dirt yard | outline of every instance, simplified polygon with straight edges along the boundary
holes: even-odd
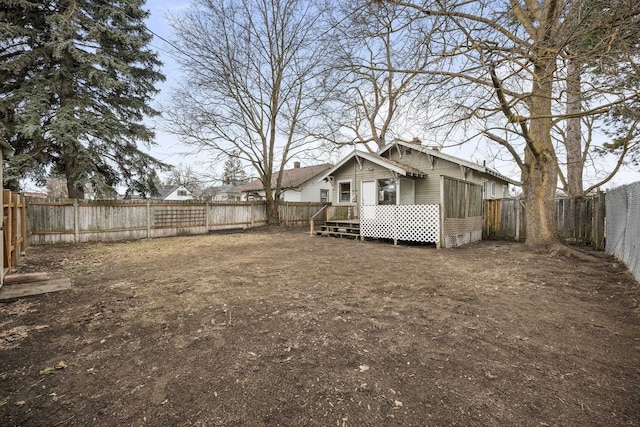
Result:
[[[385,426],[506,425],[531,426],[640,425],[640,288],[622,264],[602,255],[596,262],[528,253],[521,244],[488,242],[453,250],[308,236],[303,230],[268,229],[237,234],[173,238],[123,243],[31,247],[21,263],[21,272],[47,271],[56,277],[71,277],[71,290],[0,304],[0,426]]]

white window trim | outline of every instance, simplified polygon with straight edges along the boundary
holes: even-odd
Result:
[[[489,197],[488,193],[489,189],[488,181],[485,179],[481,179],[481,182],[483,199],[488,199]]]
[[[337,204],[349,204],[353,203],[353,183],[351,179],[347,180],[339,180],[337,183]],[[349,183],[350,187],[350,191],[349,202],[345,202],[340,200],[341,193],[340,185],[343,183]]]
[[[491,197],[494,198],[496,197],[496,188],[497,186],[495,182],[493,181],[490,182]]]

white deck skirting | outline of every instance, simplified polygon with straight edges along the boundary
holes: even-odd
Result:
[[[410,241],[439,243],[440,237],[440,207],[436,204],[428,205],[361,205],[360,220],[361,236],[373,238],[393,239],[395,241]]]

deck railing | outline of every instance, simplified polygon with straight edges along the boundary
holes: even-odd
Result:
[[[326,224],[327,220],[329,220],[329,216],[330,212],[327,208],[331,205],[326,204],[309,219],[310,229],[310,234],[314,236],[316,226]]]

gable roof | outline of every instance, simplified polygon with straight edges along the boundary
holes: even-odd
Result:
[[[499,179],[514,185],[521,185],[521,183],[510,178],[488,167],[450,155],[443,153],[440,151],[431,149],[420,144],[418,144],[397,140],[388,144],[376,153],[380,155],[390,150],[395,146],[401,146],[415,150],[429,155],[435,157],[452,162],[473,170],[493,176]]]
[[[381,156],[377,154],[372,154],[354,149],[348,156],[344,158],[337,164],[318,178],[318,180],[326,179],[352,159],[355,158],[358,162],[360,157],[361,158],[405,176],[414,176],[424,178],[428,174],[411,166]]]
[[[180,188],[184,189],[186,191],[190,194],[192,193],[188,190],[182,185],[164,185],[160,184],[155,186],[159,194],[159,198],[164,200],[165,198],[169,196],[175,191]]]
[[[284,170],[281,183],[281,189],[290,189],[303,187],[310,182],[314,181],[317,176],[332,167],[330,164],[323,164],[319,165],[300,167]],[[263,185],[260,179],[256,179],[240,186],[240,191],[245,192],[263,190]],[[274,173],[271,180],[272,187],[276,185],[279,173]]]

